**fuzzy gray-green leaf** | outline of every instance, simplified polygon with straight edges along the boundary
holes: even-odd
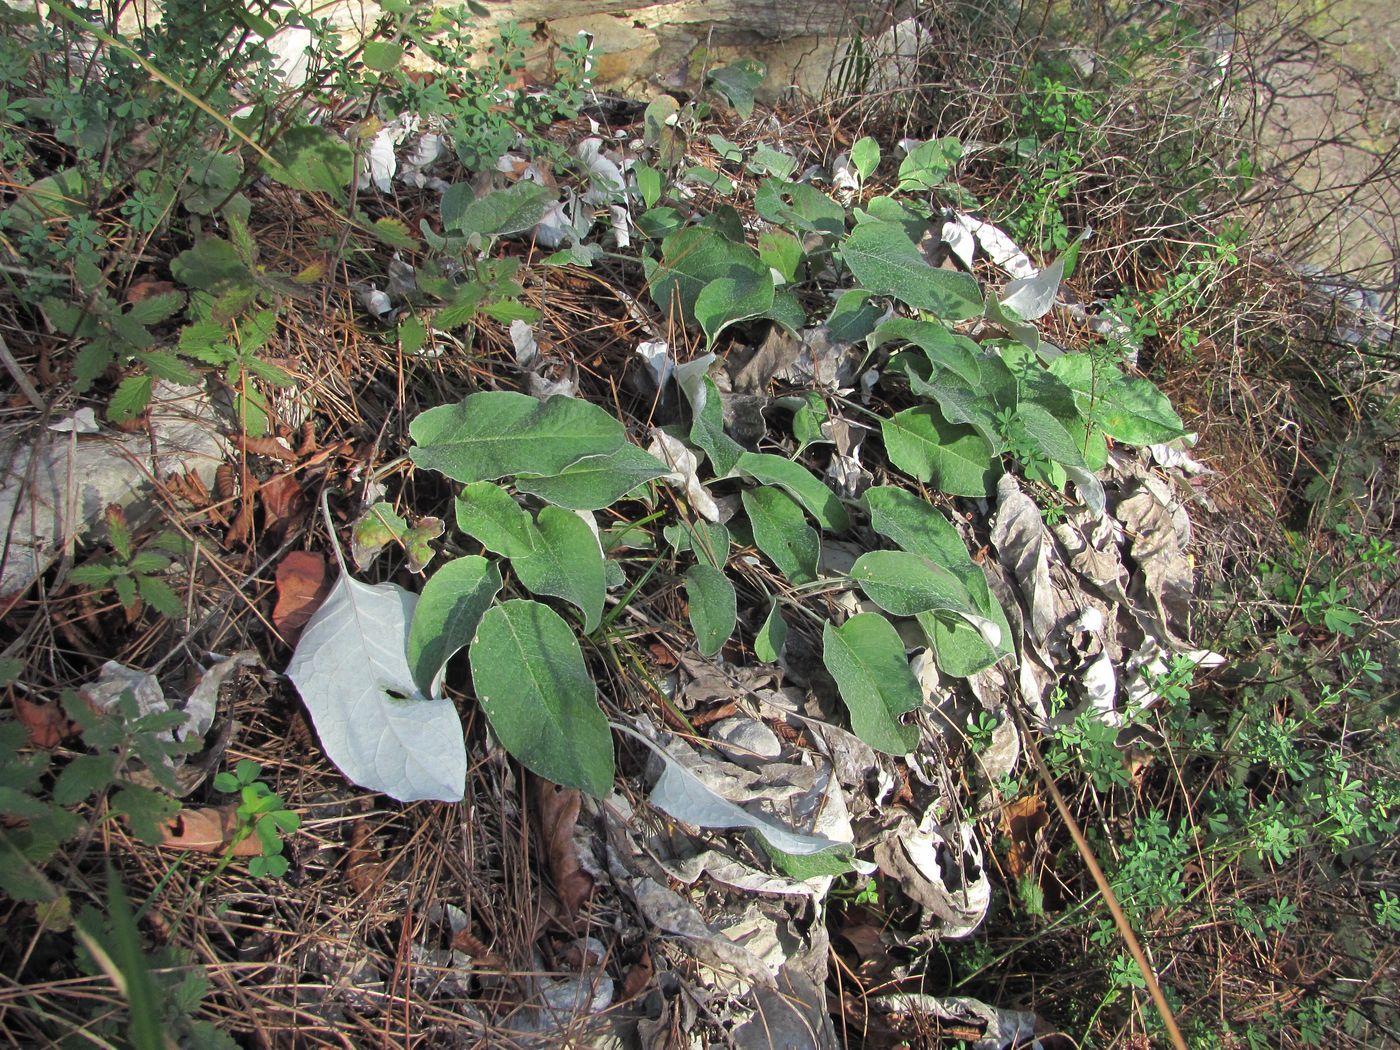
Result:
[[[578,399],[556,395],[544,401],[509,391],[485,391],[471,394],[455,405],[438,406],[419,415],[410,423],[410,433],[415,443],[409,454],[415,465],[438,471],[459,482],[493,480],[515,473],[555,475],[586,457],[612,454],[625,442],[623,425],[601,407]]]
[[[704,656],[714,656],[731,636],[737,623],[736,596],[733,585],[721,571],[706,563],[697,563],[688,569],[686,575],[686,590],[690,621],[696,635],[697,645]]]
[[[893,625],[878,613],[861,613],[848,620],[838,629],[828,622],[823,626],[823,663],[834,679],[851,718],[852,731],[872,747],[887,754],[902,755],[912,751],[919,739],[918,728],[900,723],[898,716],[921,705],[922,693],[905,657],[903,644]]]
[[[556,784],[581,789],[601,798],[611,790],[614,776],[613,748],[607,721],[598,706],[595,686],[589,675],[573,630],[558,614],[538,602],[515,599],[487,609],[480,622],[469,655],[476,697],[502,746],[531,771]]]

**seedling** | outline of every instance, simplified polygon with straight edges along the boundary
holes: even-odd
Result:
[[[300,815],[286,808],[285,802],[260,778],[262,766],[255,760],[243,759],[238,762],[233,772],[219,773],[214,780],[215,790],[239,794],[241,801],[236,811],[238,828],[220,865],[224,868],[231,859],[234,847],[255,834],[262,845],[262,854],[250,858],[248,868],[250,874],[257,877],[279,878],[286,873],[291,864],[283,854],[284,845],[283,834],[294,832],[302,825]]]

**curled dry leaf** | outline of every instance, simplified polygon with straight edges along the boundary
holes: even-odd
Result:
[[[293,474],[288,473],[275,476],[261,485],[258,491],[258,499],[263,508],[265,529],[279,536],[283,536],[300,524],[308,509],[308,503],[303,490]]]
[[[593,893],[593,879],[580,865],[573,836],[581,806],[581,794],[578,789],[564,788],[540,779],[535,779],[535,804],[539,825],[539,834],[556,892],[563,907],[566,919],[571,922],[576,920],[583,905]]]
[[[295,550],[286,556],[276,570],[277,601],[273,613],[273,625],[288,645],[294,645],[304,627],[328,595],[331,583],[327,578],[324,559],[319,554]]]
[[[1050,821],[1044,800],[1039,795],[1029,795],[1006,804],[1002,811],[1002,827],[1012,842],[1008,858],[1008,870],[1012,880],[1019,880],[1030,872],[1041,832],[1049,826]]]
[[[233,841],[240,828],[235,803],[225,806],[183,810],[165,826],[163,847],[221,855]],[[233,846],[232,855],[236,857],[248,857],[262,855],[262,843],[257,835],[247,835]]]

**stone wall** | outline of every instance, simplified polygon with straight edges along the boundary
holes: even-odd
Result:
[[[705,70],[750,57],[767,65],[769,75],[759,95],[770,99],[792,91],[812,98],[821,95],[830,73],[837,69],[853,36],[877,36],[905,14],[910,0],[653,0],[486,0],[489,15],[480,22],[483,33],[514,19],[538,45],[530,57],[541,73],[547,72],[551,48],[586,31],[593,39],[596,67],[593,81],[598,88],[644,98],[666,90],[698,89]],[[372,25],[380,12],[370,0],[348,0],[334,9],[336,21],[360,27]]]

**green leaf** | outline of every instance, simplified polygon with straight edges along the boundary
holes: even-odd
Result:
[[[700,562],[691,566],[686,573],[686,589],[690,622],[696,634],[698,648],[703,655],[711,657],[717,654],[732,634],[737,624],[736,595],[733,585],[722,571],[707,563]]]
[[[841,256],[863,287],[877,294],[890,295],[911,306],[927,310],[944,320],[957,321],[980,315],[985,307],[977,283],[970,275],[932,267],[900,226],[885,222],[873,221],[859,224],[841,245]]]
[[[864,209],[854,209],[854,215],[858,224],[874,221],[889,223],[901,227],[910,241],[916,245],[925,244],[925,239],[934,236],[933,228],[926,215],[911,210],[892,197],[878,196],[867,201]]]
[[[197,215],[212,215],[216,208],[228,200],[242,178],[244,167],[242,156],[235,153],[209,153],[192,160],[189,169],[189,181],[181,193],[181,202],[186,209]]]
[[[67,575],[67,579],[73,583],[83,586],[95,588],[100,588],[110,585],[113,579],[124,572],[111,565],[99,562],[74,567]]]
[[[999,460],[986,440],[972,428],[947,422],[935,406],[926,403],[881,419],[881,431],[888,458],[893,465],[920,481],[930,483],[942,491],[955,495],[978,497],[989,495],[1000,471]]]
[[[1096,361],[1088,354],[1065,354],[1050,362],[1050,372],[1072,390],[1075,403],[1084,418],[1093,420],[1107,436],[1128,444],[1145,445],[1173,440],[1185,432],[1181,420],[1166,397],[1147,379],[1124,376],[1113,364]]]
[[[438,471],[459,482],[493,480],[511,474],[526,473],[554,476],[585,457],[612,454],[623,444],[625,434],[622,424],[600,407],[578,399],[556,395],[543,402],[523,394],[504,391],[484,391],[469,395],[457,404],[430,409],[412,420],[409,431],[415,443],[409,454],[415,465]]]
[[[773,306],[775,288],[771,272],[765,266],[760,272],[740,267],[733,269],[729,275],[718,277],[706,284],[697,297],[694,306],[694,315],[707,337],[707,345],[712,346],[719,333],[731,324],[763,315]]]
[[[362,55],[365,66],[372,70],[380,72],[389,72],[399,68],[405,51],[401,45],[385,41],[372,39],[364,41]]]
[[[606,575],[602,550],[598,539],[586,523],[574,513],[553,506],[543,508],[538,515],[533,549],[528,555],[511,558],[512,566],[523,585],[534,594],[558,597],[578,607],[584,615],[584,632],[590,634],[597,626],[601,617],[606,591]]]
[[[185,606],[167,583],[159,578],[147,575],[140,575],[136,578],[140,595],[147,605],[166,618],[173,620],[182,620],[185,615]]]
[[[807,855],[789,854],[775,848],[759,834],[757,840],[776,869],[791,879],[798,881],[827,876],[839,876],[851,872],[855,867],[855,854],[852,846],[841,844],[820,852]]]
[[[963,581],[951,570],[916,554],[900,551],[874,551],[861,555],[849,573],[869,598],[886,611],[897,615],[912,616],[921,612],[941,610],[967,616],[980,617],[980,613]]]
[[[753,645],[755,656],[763,662],[777,662],[782,653],[788,631],[786,622],[780,614],[780,607],[776,598],[771,604],[767,615],[755,636]]]
[[[413,236],[406,224],[398,220],[386,217],[382,217],[375,220],[370,227],[372,233],[380,242],[394,248],[413,251],[420,248],[419,239]]]
[[[108,418],[114,422],[125,422],[139,417],[148,407],[152,394],[153,377],[148,374],[126,376],[113,393],[108,403],[106,414]]]
[[[954,333],[941,323],[895,317],[882,323],[874,333],[873,345],[878,347],[893,341],[911,344],[920,348],[934,370],[945,369],[968,385],[976,386],[982,381],[980,361],[984,355],[980,346],[968,337]]]
[[[235,289],[244,289],[252,286],[252,273],[231,242],[217,237],[207,237],[176,256],[170,263],[171,275],[187,287],[215,294],[222,294]]]
[[[700,520],[693,523],[685,522],[663,528],[663,536],[677,553],[694,551],[700,560],[722,570],[727,563],[731,544],[731,534],[724,525]]]
[[[653,209],[661,197],[662,185],[661,175],[657,170],[646,164],[636,163],[631,169],[644,205],[648,209]]]
[[[802,244],[796,237],[784,230],[770,227],[760,233],[758,241],[758,255],[762,263],[781,274],[786,282],[791,283],[795,281],[804,256]]]
[[[951,137],[927,141],[912,149],[900,164],[898,190],[906,192],[916,192],[935,188],[943,184],[953,163],[962,156],[962,148],[958,139]]]
[[[771,274],[751,248],[733,241],[714,228],[695,225],[672,233],[663,240],[661,261],[648,275],[648,290],[653,301],[665,316],[687,323],[700,320],[696,306],[707,287],[720,280],[728,282],[724,287],[744,296],[743,310],[748,310],[762,301],[758,313],[772,304],[773,290]],[[716,292],[706,299],[706,332],[711,338],[725,322],[723,303],[715,300]],[[728,319],[754,315],[740,312]]]
[[[707,374],[702,379],[693,396],[690,389],[684,389],[692,404],[693,418],[689,434],[690,441],[705,452],[717,477],[726,477],[732,472],[745,450],[742,446],[725,432],[723,422],[723,405],[717,386]],[[696,397],[702,399],[700,411],[694,411]]]
[[[677,209],[667,206],[648,209],[636,217],[637,226],[647,236],[654,239],[661,239],[685,226],[685,217]]]
[[[927,382],[914,373],[909,375],[911,389],[918,394],[936,401],[944,417],[952,423],[971,425],[984,437],[995,451],[1005,448],[998,417],[999,412],[1017,410],[1019,393],[1017,380],[1002,358],[983,355],[969,363],[976,365],[976,382],[971,382],[949,368],[935,368]]]
[[[538,602],[516,599],[488,609],[482,617],[469,651],[474,690],[495,734],[507,751],[534,773],[558,785],[579,788],[600,799],[612,789],[614,774],[613,749],[607,721],[597,704],[596,691],[571,627],[557,614]]]
[[[796,502],[782,490],[770,487],[746,489],[740,495],[753,531],[755,545],[766,555],[791,583],[800,584],[815,580],[820,553],[819,536],[807,523],[802,510]]]
[[[125,816],[137,838],[150,845],[159,845],[164,839],[164,825],[178,813],[181,807],[179,802],[155,790],[135,785],[127,785],[115,793],[110,800],[111,811]]]
[[[112,786],[116,771],[116,756],[111,753],[93,755],[78,755],[69,762],[55,780],[53,791],[53,800],[58,806],[71,806],[89,799]]]
[[[839,498],[823,481],[801,465],[778,455],[744,451],[737,461],[737,469],[762,484],[779,486],[806,509],[825,530],[843,532],[850,528],[850,519]]]
[[[756,90],[766,75],[765,66],[751,59],[742,59],[734,64],[712,70],[707,78],[707,82],[724,97],[742,118],[748,118],[753,110]]]
[[[149,326],[168,320],[180,311],[186,300],[185,294],[176,290],[150,296],[131,305],[126,316],[137,324]]]
[[[538,534],[531,516],[506,490],[491,482],[477,482],[466,485],[455,502],[456,522],[462,532],[476,539],[490,551],[511,559],[528,557],[535,551]]]
[[[891,486],[869,488],[861,497],[869,513],[871,528],[877,533],[889,539],[907,552],[919,555],[951,569],[974,565],[960,534],[947,518],[926,500],[909,491]]]
[[[8,686],[17,680],[24,671],[24,662],[17,658],[0,658],[0,687]]]
[[[1179,416],[1159,389],[1147,379],[1138,377],[1125,377],[1111,387],[1096,418],[1107,436],[1128,444],[1137,445],[1155,444],[1170,441],[1183,435],[1186,431]]]
[[[305,192],[319,192],[338,198],[350,183],[354,173],[354,155],[349,146],[332,132],[325,128],[311,125],[303,125],[289,129],[281,135],[269,150],[273,163],[263,162],[263,169],[274,181]]]
[[[668,95],[660,95],[647,105],[643,115],[643,142],[655,151],[655,162],[661,169],[672,169],[684,159],[684,143],[676,125],[680,105],[676,99]]]
[[[722,196],[730,196],[737,190],[736,183],[725,174],[697,164],[689,167],[682,173],[681,181],[693,183],[707,187]]]
[[[470,644],[480,621],[502,586],[500,571],[495,563],[479,556],[465,556],[444,564],[425,584],[414,611],[407,643],[409,665],[415,682],[425,695],[435,699],[442,697],[442,682],[447,664],[453,655]]]
[[[760,316],[770,319],[790,333],[797,334],[807,323],[806,313],[797,297],[788,289],[778,288],[775,292],[772,306]]]
[[[131,1044],[139,1050],[156,1050],[169,1044],[169,1037],[164,1018],[163,998],[153,971],[153,962],[144,953],[136,918],[128,901],[121,877],[109,861],[106,866],[107,911],[109,915],[105,930],[94,909],[83,909],[75,920],[79,939],[95,959],[101,960],[109,978],[120,988],[127,1004],[130,1021],[128,1032]]]
[[[474,190],[469,182],[451,183],[443,190],[439,206],[443,229],[448,230],[454,229],[469,205],[476,199]]]
[[[793,413],[792,428],[794,438],[799,444],[799,453],[813,443],[830,443],[830,438],[822,431],[822,425],[830,418],[826,401],[816,391],[807,391],[802,396],[802,402]]]
[[[977,627],[965,620],[933,612],[916,614],[916,619],[924,632],[940,671],[952,677],[970,677],[995,664],[1012,651],[1010,629],[1000,605],[989,597],[990,605],[987,618],[1001,631],[999,645],[992,646]]]
[[[840,695],[850,714],[853,732],[874,749],[893,755],[904,755],[913,750],[919,739],[918,727],[902,724],[898,716],[922,705],[922,693],[905,657],[903,644],[893,625],[878,613],[861,613],[851,618],[838,629],[828,622],[823,625],[823,663],[836,681]]]
[[[78,167],[65,167],[20,189],[14,203],[0,212],[0,225],[10,230],[25,231],[48,219],[78,216],[88,211],[88,187]]]
[[[872,293],[863,289],[850,289],[841,294],[825,323],[830,337],[837,342],[854,343],[863,340],[873,332],[883,311],[870,302]]]
[[[493,191],[465,205],[459,212],[454,210],[450,218],[446,197],[443,204],[444,225],[447,230],[465,235],[479,232],[483,237],[505,235],[522,232],[535,226],[543,216],[550,202],[555,199],[555,191],[530,180],[523,179],[508,188]]]
[[[199,375],[174,354],[166,351],[147,350],[134,353],[135,359],[146,367],[153,377],[165,380],[171,383],[186,385],[193,385],[199,381]]]
[[[119,575],[114,577],[112,583],[117,594],[119,600],[126,609],[133,609],[137,596],[136,582],[130,575]]]
[[[421,319],[416,315],[409,315],[400,322],[398,328],[398,340],[401,351],[408,356],[417,355],[427,341],[427,328]]]
[[[881,156],[881,150],[877,140],[867,136],[857,141],[851,149],[851,160],[863,180],[868,179],[878,166]]]
[[[760,183],[754,197],[754,207],[761,217],[771,223],[794,231],[817,232],[826,237],[840,237],[846,230],[846,209],[817,188],[806,183],[794,183],[768,177]]]
[[[1026,432],[1050,460],[1065,466],[1088,468],[1081,450],[1082,440],[1076,440],[1075,431],[1083,432],[1082,423],[1077,420],[1067,423],[1037,402],[1023,400],[1018,407],[1018,416]]]
[[[0,826],[0,890],[12,900],[40,902],[54,899],[57,891],[38,866],[12,839],[13,834]]]
[[[523,476],[516,479],[516,488],[558,506],[573,510],[593,511],[603,509],[648,481],[669,472],[667,466],[636,445],[626,442],[612,453],[584,458],[557,474],[548,476]]]
[[[753,174],[761,176],[770,176],[780,179],[787,179],[795,169],[797,162],[795,158],[788,154],[761,143],[756,146],[747,166]]]
[[[962,678],[988,667],[1010,652],[1011,634],[1003,610],[991,594],[982,570],[973,561],[955,527],[937,510],[914,493],[892,487],[876,487],[866,491],[862,498],[870,512],[871,528],[913,554],[919,555],[950,570],[965,585],[977,611],[995,627],[998,643],[992,646],[969,620],[953,614],[929,612],[915,614],[934,652],[940,671]]]
[[[352,555],[357,566],[362,569],[367,567],[376,559],[383,548],[392,543],[402,548],[407,555],[409,572],[421,573],[436,554],[430,542],[442,535],[444,528],[442,521],[434,517],[421,518],[416,526],[412,526],[395,512],[391,504],[380,501],[368,508],[352,527]]]

